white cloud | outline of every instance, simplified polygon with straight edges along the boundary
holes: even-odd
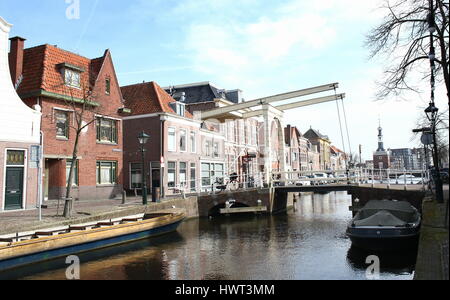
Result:
[[[281,65],[301,64],[298,60],[305,60],[309,57],[316,55],[318,51],[330,47],[336,38],[336,32],[326,19],[318,15],[308,14],[296,16],[262,17],[254,22],[246,23],[236,22],[228,26],[217,24],[200,24],[194,23],[189,26],[184,44],[188,51],[185,55],[198,70],[208,75],[214,75],[214,80],[219,81],[221,85],[236,85],[248,91],[249,86],[241,86],[242,83],[249,82],[250,77],[252,82],[259,81],[261,86],[269,83],[263,78],[268,76],[271,68],[275,68]],[[311,23],[314,23],[314,30],[311,30]],[[270,77],[275,75],[270,73]],[[233,81],[228,81],[231,77]]]

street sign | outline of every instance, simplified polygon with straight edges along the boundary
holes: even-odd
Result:
[[[421,138],[421,142],[425,145],[431,145],[433,142],[433,137],[431,133],[423,133],[422,137]]]
[[[41,149],[39,145],[33,145],[32,147],[31,145],[30,157],[30,161],[33,162],[39,162],[40,160],[41,153]]]

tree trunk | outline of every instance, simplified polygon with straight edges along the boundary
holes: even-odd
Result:
[[[73,199],[70,198],[71,194],[72,185],[74,174],[75,166],[77,162],[77,157],[79,138],[81,132],[77,130],[76,138],[74,146],[74,151],[73,151],[71,167],[70,168],[68,181],[66,187],[66,191],[64,211],[64,217],[66,218],[70,218],[71,216],[73,203]]]

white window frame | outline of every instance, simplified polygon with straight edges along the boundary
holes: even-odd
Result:
[[[191,153],[197,153],[197,136],[196,132],[192,131],[190,133],[190,144],[191,148],[190,146]]]
[[[177,150],[177,139],[176,128],[174,127],[168,127],[168,143],[167,147],[169,152],[176,152]],[[173,147],[171,147],[171,132],[173,129]]]
[[[188,152],[188,139],[187,132],[189,132],[185,129],[180,129],[179,132],[179,140],[180,152]],[[183,150],[181,143],[182,145],[182,139],[184,135],[184,148]]]
[[[66,86],[73,88],[81,89],[81,72],[69,68],[65,68],[64,71],[64,82]],[[78,85],[74,84],[73,83],[73,75],[77,75],[78,75]],[[71,73],[72,75],[70,78],[72,80],[69,82],[67,81],[67,77],[68,73]]]

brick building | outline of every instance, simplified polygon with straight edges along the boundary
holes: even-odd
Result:
[[[328,136],[322,134],[317,130],[310,128],[303,136],[310,141],[312,145],[316,146],[316,148],[319,153],[319,169],[325,171],[331,170],[331,151],[330,146],[331,148],[331,142]],[[318,170],[317,168],[313,170]]]
[[[124,128],[126,133],[124,140],[125,187],[129,190],[140,190],[142,186],[142,158],[137,138],[138,134],[143,131],[150,135],[150,141],[145,147],[146,151],[145,166],[148,171],[146,175],[149,189],[160,188],[162,197],[178,194],[183,191],[187,193],[210,189],[213,183],[223,181],[225,176],[224,136],[219,129],[194,119],[191,113],[187,110],[184,98],[175,99],[154,82],[126,86],[121,88],[128,108],[132,111],[131,116],[124,117]]]
[[[390,169],[391,167],[391,154],[389,150],[385,150],[383,140],[383,133],[381,125],[380,125],[378,129],[378,147],[376,151],[374,152],[373,157],[373,164],[375,169]]]
[[[45,199],[56,199],[64,196],[69,172],[72,161],[72,155],[76,136],[74,128],[77,124],[77,117],[84,106],[86,109],[81,120],[86,126],[79,137],[79,149],[72,184],[72,197],[76,199],[98,199],[113,198],[122,192],[122,122],[120,113],[123,109],[123,102],[110,51],[106,50],[102,57],[90,59],[47,44],[24,49],[24,39],[16,37],[11,39],[10,55],[11,77],[23,102],[29,106],[40,105],[42,109],[42,118],[41,123],[45,164],[43,178]]]
[[[300,139],[301,135],[299,131],[296,127],[291,127],[293,126],[289,125],[285,128],[286,156],[286,164],[288,172],[293,171],[291,172],[301,171],[300,148]]]

